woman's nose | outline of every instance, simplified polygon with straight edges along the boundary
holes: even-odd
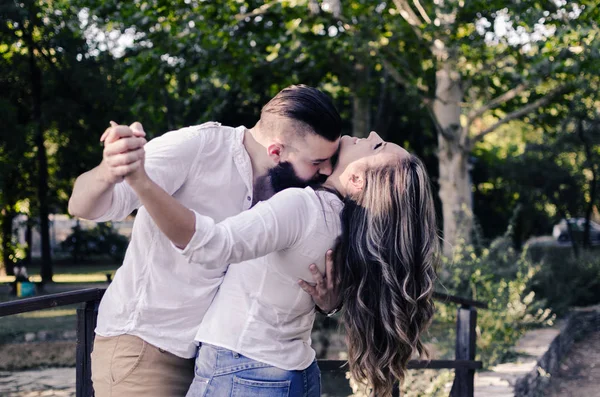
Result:
[[[381,140],[381,138],[375,131],[371,131],[368,137],[369,140]]]

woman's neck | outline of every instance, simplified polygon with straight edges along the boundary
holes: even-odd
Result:
[[[348,194],[345,188],[341,182],[339,175],[337,175],[334,171],[327,179],[322,185],[324,188],[337,192],[340,196],[344,197]]]

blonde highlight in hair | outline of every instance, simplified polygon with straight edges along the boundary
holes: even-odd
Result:
[[[354,378],[369,385],[375,396],[390,396],[396,380],[403,381],[408,360],[416,353],[422,356],[427,354],[420,336],[429,327],[434,311],[432,296],[439,252],[439,238],[430,180],[422,163],[417,157],[411,155],[407,158],[392,161],[384,165],[365,169],[365,185],[359,196],[346,199],[342,217],[343,232],[337,247],[334,269],[344,303],[343,322],[345,326],[350,370]]]

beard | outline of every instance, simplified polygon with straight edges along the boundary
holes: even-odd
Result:
[[[311,180],[306,181],[298,177],[291,163],[287,162],[282,162],[268,171],[269,180],[271,187],[275,193],[288,188],[294,188],[316,187],[322,184],[327,178],[327,176],[319,174]]]

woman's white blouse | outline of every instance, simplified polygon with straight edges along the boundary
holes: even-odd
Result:
[[[335,195],[328,192],[294,188],[285,190],[247,211],[218,223],[207,217],[196,213],[196,231],[191,241],[181,253],[192,263],[209,268],[222,266],[223,263],[231,263],[218,292],[203,319],[196,337],[198,342],[211,344],[229,349],[251,358],[287,370],[299,370],[307,368],[315,358],[315,353],[311,346],[310,336],[314,318],[314,304],[311,297],[298,286],[298,279],[313,280],[308,266],[314,262],[323,273],[326,251],[334,246],[336,240],[341,233],[340,214],[342,203]]]

